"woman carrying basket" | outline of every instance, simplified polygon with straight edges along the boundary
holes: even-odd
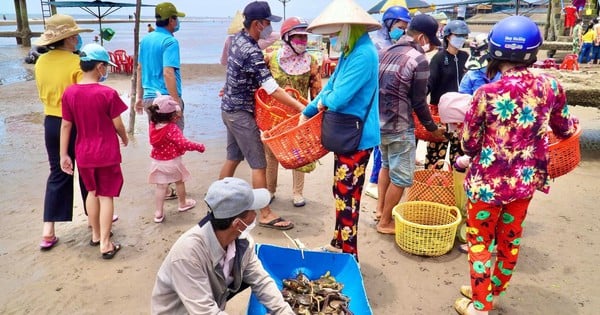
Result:
[[[556,79],[547,75],[535,75],[526,68],[535,62],[542,39],[539,29],[534,22],[524,16],[511,16],[500,21],[493,27],[489,36],[491,61],[488,66],[488,77],[494,77],[498,71],[502,73],[501,80],[483,86],[477,90],[465,118],[465,124],[462,134],[462,146],[465,153],[473,157],[471,166],[467,173],[464,185],[467,192],[467,235],[471,285],[461,287],[460,292],[466,297],[456,300],[454,306],[459,314],[487,314],[498,301],[498,297],[504,294],[516,263],[520,248],[523,224],[534,190],[549,191],[547,130],[549,126],[557,137],[566,139],[576,131],[577,119],[569,114],[564,91]],[[497,244],[497,256],[493,269],[490,250]]]
[[[326,250],[349,253],[358,259],[357,242],[358,233],[357,228],[360,210],[360,203],[365,177],[365,171],[372,149],[380,143],[378,104],[378,57],[376,49],[367,32],[379,29],[381,25],[352,0],[335,0],[309,25],[308,30],[318,34],[337,34],[337,48],[341,53],[339,63],[330,79],[319,95],[307,105],[300,119],[300,124],[316,114],[320,110],[325,109],[333,113],[352,114],[360,117],[364,125],[358,146],[354,151],[347,153],[334,153],[334,170],[333,193],[335,200],[335,212],[336,216],[333,237],[329,244],[322,249]]]
[[[321,90],[322,86],[318,62],[315,57],[308,53],[306,49],[307,48],[308,32],[305,31],[309,24],[304,19],[297,17],[290,17],[283,22],[281,29],[281,38],[283,43],[280,49],[275,50],[269,54],[265,55],[265,59],[266,63],[278,85],[282,87],[290,87],[299,91],[301,96],[308,100],[308,92],[313,100]],[[267,177],[267,188],[270,192],[273,199],[276,191],[278,169],[279,163],[268,146],[265,146],[265,151],[267,162],[266,179]],[[293,205],[300,208],[306,204],[303,196],[304,178],[304,173],[297,170],[293,170]]]

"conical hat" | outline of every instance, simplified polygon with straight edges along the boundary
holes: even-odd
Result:
[[[361,7],[352,0],[333,0],[324,10],[321,14],[312,21],[308,27],[307,31],[318,34],[324,34],[324,35],[337,33],[341,30],[341,26],[345,24],[363,25],[367,27],[368,32],[376,30],[381,28],[381,24],[370,15]]]
[[[243,17],[242,13],[238,10],[232,20],[228,28],[227,33],[228,35],[232,35],[237,33],[244,28],[243,23],[244,18]]]

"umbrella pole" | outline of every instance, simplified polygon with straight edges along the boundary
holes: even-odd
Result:
[[[139,41],[140,14],[141,12],[141,0],[136,0],[135,20],[134,29],[134,43],[133,66],[133,70],[131,83],[130,100],[130,106],[129,125],[128,134],[133,135],[135,127],[136,110],[135,109],[135,101],[137,97],[137,71],[138,63]]]
[[[99,31],[100,42],[101,46],[103,46],[103,42],[102,25],[102,18],[100,14],[100,7],[98,7],[98,11],[99,27],[100,28]]]

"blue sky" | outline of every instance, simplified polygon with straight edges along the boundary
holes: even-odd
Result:
[[[245,0],[170,0],[179,10],[184,12],[189,16],[193,16],[200,17],[204,16],[215,17],[222,17],[233,16],[236,10],[242,10],[249,1]],[[304,17],[310,20],[316,17],[331,1],[323,0],[287,0],[286,9],[286,17],[295,15]],[[41,14],[40,0],[26,0],[28,12],[32,14]],[[0,13],[14,14],[14,6],[12,0],[0,0],[2,4],[0,7]],[[283,16],[283,4],[278,0],[268,0],[273,14]],[[367,10],[378,2],[378,0],[354,0],[360,5]],[[83,10],[76,8],[65,8],[58,11],[67,14],[86,14]],[[153,16],[153,8],[142,8],[142,16]],[[135,10],[124,7],[115,13],[120,15],[127,14]],[[157,4],[165,0],[142,0],[144,4]],[[135,0],[111,0],[109,1],[120,2],[135,3]]]

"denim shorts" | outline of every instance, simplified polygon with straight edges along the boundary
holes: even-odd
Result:
[[[236,161],[241,161],[246,159],[251,169],[262,169],[266,168],[266,160],[263,143],[261,142],[259,130],[254,117],[254,114],[246,111],[240,110],[241,111],[230,112],[222,111],[222,118],[227,130],[227,160]]]
[[[416,159],[416,149],[414,129],[408,129],[408,130],[395,134],[382,134],[380,147],[382,162],[382,167],[388,169],[391,183],[399,187],[408,187],[412,186]]]

